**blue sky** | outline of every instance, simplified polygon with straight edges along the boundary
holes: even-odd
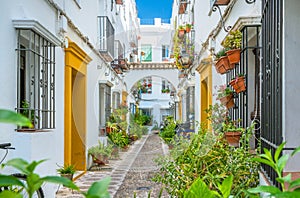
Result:
[[[142,19],[162,18],[163,19],[170,19],[171,15],[172,6],[173,0],[136,0],[137,7],[138,11],[138,17]]]

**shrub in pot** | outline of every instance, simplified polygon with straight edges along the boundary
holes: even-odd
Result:
[[[223,45],[223,47],[227,49],[226,53],[228,57],[229,63],[234,65],[240,62],[240,51],[241,47],[242,33],[238,30],[234,31],[230,31],[229,35],[226,37],[222,45]]]

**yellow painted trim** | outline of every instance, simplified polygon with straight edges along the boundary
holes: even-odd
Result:
[[[86,65],[92,60],[77,44],[73,42],[69,41],[68,48],[65,48],[65,54],[66,52],[65,61],[65,65],[73,68],[78,71],[79,71],[85,75],[86,75]],[[70,55],[66,55],[69,54],[70,52]]]
[[[76,43],[69,41],[69,46],[65,50],[65,119],[64,117],[65,125],[65,133],[64,142],[65,146],[64,155],[64,160],[65,164],[74,164],[80,170],[86,170],[86,147],[85,149],[86,141],[86,109],[87,87],[86,72],[87,64],[92,60]],[[84,154],[78,157],[78,151],[74,151],[75,145],[79,145],[75,148],[82,148],[83,153]],[[75,121],[78,124],[74,125]],[[78,160],[78,164],[76,164]]]
[[[210,125],[210,123],[205,121],[207,116],[202,112],[209,107],[212,103],[213,88],[212,87],[212,58],[211,56],[207,58],[201,60],[200,64],[196,69],[199,74],[200,74],[200,85],[201,83],[200,92],[200,97],[202,101],[201,100],[200,111],[200,118],[201,122],[204,122],[207,126],[208,129]]]

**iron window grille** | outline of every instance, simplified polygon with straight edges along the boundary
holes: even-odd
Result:
[[[187,88],[186,97],[186,119],[188,124],[187,127],[192,128],[194,128],[194,115],[195,111],[194,106],[195,108],[195,88],[194,86],[190,86]]]
[[[248,128],[254,120],[257,124],[255,130],[258,135],[259,133],[259,124],[260,120],[259,113],[259,95],[257,94],[259,91],[259,80],[257,79],[259,74],[259,37],[260,25],[249,25],[243,27],[241,31],[242,35],[241,59],[239,64],[236,64],[235,68],[227,73],[226,78],[227,86],[229,86],[230,81],[240,74],[243,74],[245,77],[246,91],[239,93],[240,94],[235,93],[234,96],[235,106],[229,110],[229,115],[232,120],[241,120],[238,123],[239,127]]]
[[[98,16],[99,30],[99,50],[102,54],[106,60],[107,62],[111,62],[113,60],[114,54],[114,48],[115,42],[114,44],[115,38],[115,31],[112,24],[107,16]]]
[[[17,29],[17,36],[18,40],[16,49],[18,61],[17,95],[17,111],[29,118],[34,126],[34,130],[40,129],[51,129],[55,128],[55,45],[32,30],[26,29]]]
[[[282,28],[283,21],[282,17],[283,11],[283,0],[263,0],[262,3],[262,92],[261,115],[261,139],[262,149],[271,149],[272,153],[274,153],[276,149],[282,142],[282,66],[282,34],[283,26]],[[280,187],[279,183],[276,180],[277,174],[272,168],[266,165],[262,165],[262,169],[265,175],[269,178],[270,182],[279,187]]]

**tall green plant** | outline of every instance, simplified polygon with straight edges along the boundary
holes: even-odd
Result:
[[[253,160],[267,165],[271,167],[276,172],[278,177],[276,179],[280,184],[281,185],[281,189],[274,186],[257,186],[259,187],[249,189],[248,192],[253,194],[264,193],[268,193],[270,197],[279,198],[283,197],[292,198],[300,197],[300,178],[293,180],[292,179],[291,174],[289,174],[285,176],[283,175],[283,171],[286,165],[289,158],[293,156],[300,151],[300,147],[299,147],[293,151],[291,155],[287,154],[285,154],[280,157],[281,152],[282,153],[284,146],[286,143],[284,142],[277,148],[273,156],[272,155],[271,150],[264,149],[264,153],[259,155],[259,157],[253,159]]]

